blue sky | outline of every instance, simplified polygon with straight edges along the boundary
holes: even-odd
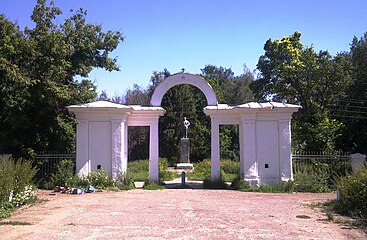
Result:
[[[121,71],[109,73],[103,70],[93,70],[89,77],[98,85],[98,91],[106,90],[109,96],[123,93],[135,83],[145,88],[149,83],[150,77],[155,70],[160,71],[166,68],[172,73],[177,72],[184,68],[191,73],[201,73],[200,69],[209,64],[231,68],[237,76],[242,74],[244,64],[251,70],[255,69],[259,57],[263,52],[263,45],[268,38],[278,39],[291,34],[296,30],[302,32],[302,43],[309,46],[313,45],[316,50],[328,50],[334,55],[339,52],[348,51],[353,36],[361,37],[367,30],[367,0],[311,0],[307,1],[291,0],[166,0],[55,0],[55,5],[62,9],[65,17],[70,16],[69,9],[77,9],[81,7],[88,11],[87,19],[88,23],[101,24],[104,30],[118,30],[124,34],[125,39],[111,56],[117,56]],[[12,21],[17,21],[21,27],[33,25],[29,17],[37,0],[0,0],[0,13],[5,14]]]

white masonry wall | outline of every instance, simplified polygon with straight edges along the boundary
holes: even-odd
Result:
[[[150,172],[149,179],[158,183],[158,148],[158,118],[164,114],[165,110],[160,107],[145,107],[130,105],[124,105],[103,101],[99,101],[85,104],[69,106],[68,110],[74,113],[79,123],[77,124],[76,155],[76,171],[81,176],[86,176],[93,171],[97,170],[99,166],[103,169],[106,170],[110,177],[114,178],[118,178],[127,171],[128,161],[128,126],[150,126]]]
[[[252,185],[258,185],[263,183],[270,184],[275,184],[281,181],[293,180],[292,171],[291,148],[291,130],[290,126],[292,113],[298,110],[300,106],[273,102],[267,103],[250,103],[241,105],[233,106],[222,104],[213,107],[209,106],[204,109],[204,112],[211,117],[212,121],[212,179],[217,180],[220,176],[219,126],[225,124],[238,124],[240,132],[239,134],[240,150],[240,175],[242,179],[251,182]]]
[[[113,116],[115,115],[105,112],[98,112],[93,114],[89,113],[80,113],[77,115],[79,122],[77,125],[77,154],[76,169],[79,175],[86,176],[92,171],[96,171],[100,167],[108,172],[111,177],[115,177],[120,173],[126,171],[127,167],[127,144],[124,137],[127,130],[127,127],[125,123],[126,119],[123,115]]]

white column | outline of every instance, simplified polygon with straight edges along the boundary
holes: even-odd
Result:
[[[76,135],[76,166],[76,172],[77,172],[79,176],[88,176],[91,171],[90,161],[89,156],[88,126],[88,121],[86,120],[79,120],[79,123],[77,124]]]
[[[241,122],[239,125],[239,142],[240,158],[240,179],[244,179],[245,174],[244,171],[244,158],[243,154],[244,150],[243,141],[244,141],[243,137],[244,137],[243,129],[243,125]]]
[[[291,150],[291,132],[290,117],[289,115],[288,119],[282,119],[278,121],[279,133],[279,159],[280,167],[279,165],[280,175],[281,181],[288,181],[293,179],[292,163]]]
[[[126,160],[126,163],[124,167],[123,165],[123,169],[125,166],[126,171],[125,172],[129,171],[128,170],[128,160],[129,162],[128,153],[128,125],[125,121],[125,135],[124,133],[125,137],[124,142],[125,143],[123,155]]]
[[[127,163],[126,152],[125,145],[126,147],[125,141],[127,133],[126,128],[126,118],[124,117],[125,118],[113,119],[111,120],[112,148],[112,154],[111,152],[112,160],[111,165],[112,173],[112,178],[116,179],[117,178],[123,174],[127,169]]]
[[[244,179],[251,181],[258,181],[258,165],[256,155],[256,120],[255,122],[256,116],[255,116],[249,115],[251,116],[241,116],[241,124],[240,128],[242,141],[240,147],[241,151],[240,155],[241,157],[240,161],[242,162]]]
[[[211,180],[214,181],[218,181],[220,178],[220,145],[219,138],[219,124],[214,117],[211,116]]]
[[[157,117],[156,122],[151,124],[150,125],[150,136],[149,157],[149,181],[158,183],[159,181],[159,167],[158,162],[159,156],[159,152],[158,123],[159,117]]]

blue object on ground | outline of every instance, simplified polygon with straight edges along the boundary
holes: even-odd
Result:
[[[74,190],[73,188],[72,194],[84,194],[84,189],[82,188],[75,188]]]
[[[96,189],[91,185],[89,185],[87,189],[87,193],[91,193],[96,191]]]

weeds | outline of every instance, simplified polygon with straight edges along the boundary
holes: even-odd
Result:
[[[347,215],[353,217],[355,217],[366,220],[367,218],[367,167],[362,169],[344,177],[342,177],[336,180],[336,184],[340,195],[340,199],[335,202],[334,209],[339,213]]]
[[[37,171],[33,166],[32,168],[32,162],[22,159],[17,159],[5,158],[0,160],[0,218],[5,218],[9,217],[11,213],[14,209],[30,202],[34,200],[35,196],[34,197],[33,179]]]
[[[145,181],[148,179],[149,175],[149,160],[137,160],[128,163],[128,172],[130,176],[133,181]],[[178,176],[174,173],[167,170],[168,166],[168,160],[164,158],[160,158],[159,161],[159,177],[161,181],[165,181],[172,180]]]
[[[10,225],[14,226],[19,225],[32,225],[31,223],[22,221],[0,221],[0,225]]]
[[[294,191],[299,192],[315,192],[313,193],[322,192],[330,192],[331,190],[328,183],[329,178],[328,171],[328,165],[322,164],[316,165],[318,164],[305,164],[298,168],[294,175]]]
[[[166,189],[166,186],[163,184],[156,184],[158,183],[146,181],[144,185],[143,189],[148,190],[161,190]]]

